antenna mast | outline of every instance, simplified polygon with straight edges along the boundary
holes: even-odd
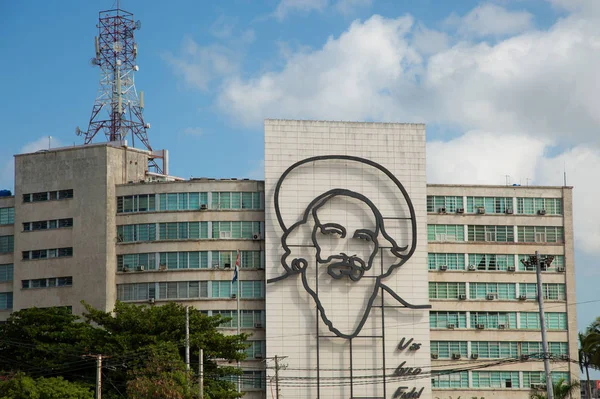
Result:
[[[129,134],[133,147],[137,138],[152,155],[149,161],[149,170],[161,174],[165,168],[163,156],[154,154],[148,138],[147,130],[151,126],[143,119],[144,99],[143,92],[137,93],[134,82],[134,73],[140,69],[136,63],[137,53],[137,45],[134,39],[134,32],[142,27],[140,21],[134,22],[134,17],[132,13],[120,9],[119,1],[116,2],[117,8],[100,12],[98,25],[99,35],[95,39],[95,57],[90,60],[91,64],[100,68],[100,81],[98,93],[92,111],[87,131],[83,132],[77,127],[76,134],[84,136],[84,144],[90,144],[99,131],[103,133],[108,141],[116,141],[125,140]],[[163,158],[163,169],[156,163],[155,158]]]

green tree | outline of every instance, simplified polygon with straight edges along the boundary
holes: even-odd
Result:
[[[585,346],[585,341],[586,335],[580,333],[578,334],[579,344],[579,348],[578,352],[579,358],[579,364],[581,372],[585,370],[587,382],[586,386],[588,398],[592,398],[592,392],[591,383],[589,375],[589,368],[592,366],[591,361],[591,357],[589,353],[588,354],[584,348]]]
[[[45,378],[42,377],[35,380],[21,373],[19,373],[0,383],[0,399],[94,399],[94,393],[86,386],[82,384],[65,380],[61,377]]]
[[[571,394],[579,389],[580,385],[579,381],[574,381],[570,383],[563,379],[561,379],[556,382],[552,382],[554,397],[554,399],[565,399],[569,398]],[[547,395],[545,390],[536,390],[530,396],[531,399],[547,399]]]
[[[587,354],[590,366],[596,369],[600,369],[600,316],[595,321],[591,323],[584,333],[581,342],[581,347],[583,351]]]

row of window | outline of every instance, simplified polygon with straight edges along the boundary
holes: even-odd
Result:
[[[240,209],[255,210],[264,209],[261,205],[261,192],[185,192],[179,193],[143,194],[117,197],[117,213],[145,212],[164,211],[173,211],[196,210],[205,208],[210,209],[230,209],[235,210]]]
[[[72,276],[68,276],[64,277],[56,277],[36,279],[26,280],[22,280],[22,288],[25,289],[41,288],[58,287],[73,286],[73,281]]]
[[[190,252],[172,252],[148,253],[121,255],[117,255],[117,271],[128,271],[161,270],[222,268],[232,268],[235,263],[237,255],[237,251],[194,251]],[[240,251],[240,268],[247,269],[253,269],[264,268],[264,263],[261,255],[261,251]]]
[[[13,293],[11,292],[0,292],[0,310],[9,310],[13,308]]]
[[[73,218],[63,218],[65,219],[60,219],[41,221],[29,222],[23,223],[23,231],[32,231],[53,229],[64,228],[68,228],[73,226]]]
[[[14,273],[14,269],[13,264],[1,264],[0,267],[0,282],[9,282],[13,281]]]
[[[539,314],[535,312],[463,312],[431,311],[429,315],[430,328],[434,329],[438,328],[465,329],[463,328],[496,329],[529,329],[540,330]],[[563,312],[545,312],[545,323],[547,328],[551,330],[567,330],[567,314]]]
[[[432,377],[432,388],[490,388],[529,389],[545,382],[545,373],[541,371],[461,371],[444,374],[443,372],[435,373]],[[562,379],[568,382],[569,378],[568,372],[551,372],[551,378],[553,382],[557,382]],[[471,382],[469,385],[469,373]]]
[[[430,345],[432,358],[437,359],[457,359],[471,357],[471,358],[492,359],[518,358],[521,356],[535,356],[543,354],[542,342],[520,342],[498,341],[431,341]],[[556,357],[568,355],[568,342],[548,342],[548,349],[551,355]]]
[[[264,328],[265,324],[265,310],[240,310],[240,328]],[[210,316],[214,316],[219,315],[226,320],[219,326],[222,328],[237,328],[237,310],[210,310],[205,313]]]
[[[12,235],[7,235],[5,236],[0,236],[0,254],[11,253],[14,251],[14,236]]]
[[[71,199],[74,195],[72,189],[67,189],[65,190],[52,191],[23,194],[23,202],[37,202],[57,200]]]
[[[460,213],[464,212],[469,213],[502,214],[514,212],[515,206],[512,197],[466,197],[466,208],[464,196],[427,196],[427,212],[431,213],[438,212]],[[516,200],[516,213],[528,215],[539,214],[540,211],[550,215],[562,215],[563,211],[562,202],[562,198],[530,198],[518,197]]]
[[[496,299],[505,300],[533,300],[537,299],[537,283],[518,283],[518,288],[516,283],[479,283],[475,282],[469,283],[469,295],[467,296],[466,283],[462,282],[429,282],[429,299],[461,299],[492,300]],[[559,300],[563,301],[566,299],[565,288],[565,284],[559,283],[544,283],[542,286],[542,293],[545,300]]]
[[[455,253],[428,253],[428,270],[465,270],[490,271],[504,271],[513,270],[534,272],[534,269],[526,267],[521,261],[529,259],[530,255],[518,254],[520,255],[508,254],[477,254]],[[555,255],[550,267],[543,271],[564,271],[565,265],[565,260],[563,255]]]
[[[265,390],[266,386],[266,375],[264,371],[252,371],[244,370],[242,376],[228,376],[220,377],[221,380],[227,381],[234,384],[237,384],[239,379],[242,391],[255,390]]]
[[[14,224],[14,208],[12,207],[6,207],[4,208],[0,208],[0,225],[3,225]]]
[[[261,226],[261,222],[245,221],[218,221],[214,222],[179,222],[121,225],[117,227],[117,242],[133,242],[163,240],[206,239],[251,239],[260,237]]]
[[[117,285],[117,299],[121,301],[135,301],[155,299],[155,300],[178,299],[219,298],[231,298],[238,293],[238,282],[233,283],[228,280],[220,281],[191,281],[171,282],[143,283],[121,284]],[[241,299],[260,299],[264,298],[264,281],[260,280],[245,280],[240,282],[239,293]]]
[[[517,236],[518,241],[515,241],[515,226],[500,226],[466,225],[467,233],[465,237],[465,225],[451,225],[437,224],[435,225],[428,225],[428,242],[435,242],[511,242],[564,243],[564,231],[563,227],[555,226],[516,226]]]
[[[67,247],[65,248],[47,249],[24,251],[22,251],[22,260],[31,260],[52,258],[65,257],[69,257],[73,256],[73,247]]]

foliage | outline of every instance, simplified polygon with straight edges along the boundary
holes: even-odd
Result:
[[[45,378],[41,377],[35,380],[21,373],[19,373],[4,381],[0,382],[0,399],[93,399],[94,395],[93,391],[83,384],[65,380],[61,377]]]
[[[103,354],[103,397],[108,399],[120,397],[127,391],[139,398],[180,398],[186,399],[187,389],[188,372],[183,374],[186,384],[182,385],[181,363],[184,357],[185,321],[185,307],[172,302],[161,306],[152,306],[117,303],[113,312],[103,312],[84,303],[86,311],[82,318],[71,314],[69,310],[62,308],[28,309],[13,313],[5,325],[0,325],[0,374],[23,372],[34,378],[45,375],[62,376],[67,380],[93,384],[95,380],[96,359],[85,355],[94,354]],[[247,335],[224,335],[217,328],[224,320],[219,316],[209,317],[194,309],[189,308],[192,369],[197,370],[199,348],[204,348],[205,398],[240,398],[233,383],[227,381],[228,377],[242,373],[235,365],[237,361],[244,359]],[[152,388],[152,373],[166,375],[169,390],[153,396],[153,389],[158,389],[159,384]],[[221,359],[218,366],[215,359]],[[193,377],[189,383],[195,384]]]
[[[565,379],[561,379],[556,382],[552,382],[553,389],[554,399],[566,399],[570,397],[571,393],[575,392],[579,389],[580,385],[579,381],[575,381],[568,383]],[[547,395],[545,390],[541,391],[536,389],[535,392],[531,394],[530,399],[546,399]]]

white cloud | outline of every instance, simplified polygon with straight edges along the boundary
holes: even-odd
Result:
[[[533,15],[525,11],[510,11],[498,5],[488,3],[480,5],[475,8],[463,17],[452,14],[446,21],[447,25],[455,27],[460,34],[467,36],[481,37],[496,36],[503,36],[522,32],[532,27],[533,19]]]
[[[231,37],[236,26],[238,21],[238,19],[234,17],[230,17],[222,15],[216,19],[210,27],[209,31],[215,38],[223,39]]]
[[[300,12],[307,13],[313,11],[317,11],[321,12],[326,8],[328,4],[328,0],[281,0],[273,14],[274,17],[280,21],[283,21],[290,13],[295,12]]]
[[[444,32],[429,29],[422,24],[418,24],[413,31],[412,45],[415,49],[417,51],[424,56],[428,56],[445,50],[449,47],[449,36]]]
[[[372,5],[372,0],[338,0],[334,6],[337,11],[342,14],[347,15],[351,14],[355,12],[359,9],[369,7]]]

